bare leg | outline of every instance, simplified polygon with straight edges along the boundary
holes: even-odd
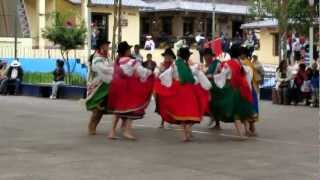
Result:
[[[257,136],[256,127],[255,126],[255,122],[250,122],[249,124],[249,128],[252,134],[252,136]]]
[[[123,136],[127,139],[132,140],[136,140],[136,138],[132,133],[132,120],[127,119],[125,122],[125,128],[123,134]]]
[[[191,124],[187,124],[186,127],[188,134],[188,138],[190,141],[193,137],[192,130],[192,125]]]
[[[234,121],[235,127],[239,136],[240,136],[240,138],[244,139],[245,138],[244,133],[242,126],[242,124],[240,120],[236,120],[235,123]]]
[[[88,125],[88,134],[91,135],[96,135],[96,128],[99,123],[100,122],[103,115],[103,112],[102,112],[97,109],[96,109],[92,111],[92,113],[89,124]]]
[[[161,120],[161,124],[160,124],[159,128],[164,128],[164,120]]]
[[[190,140],[188,129],[189,128],[188,125],[184,124],[182,126],[183,131],[182,135],[183,133],[183,140],[182,138],[183,142],[189,142]]]
[[[250,129],[249,122],[250,121],[245,120],[243,123],[243,124],[245,128],[245,135],[249,137],[250,136],[252,136],[252,133]]]
[[[120,118],[116,115],[113,116],[112,128],[108,136],[108,138],[114,140],[119,138],[117,137],[116,136],[116,130],[119,119]]]

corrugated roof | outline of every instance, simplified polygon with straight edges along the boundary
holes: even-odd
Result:
[[[212,3],[208,2],[185,1],[179,0],[181,1],[165,2],[151,2],[147,4],[152,5],[154,9],[148,9],[144,11],[156,11],[154,12],[161,11],[193,11],[198,12],[196,11],[205,12],[212,12],[213,8]],[[217,3],[216,6],[216,13],[235,14],[239,14],[243,15],[248,14],[249,10],[249,6],[244,5],[232,4],[227,4]]]
[[[278,20],[276,19],[265,19],[267,20],[257,21],[253,22],[244,24],[241,25],[241,29],[247,29],[264,28],[276,28],[278,25]]]
[[[152,7],[143,1],[141,0],[122,0],[122,5],[125,6],[133,7],[146,8],[150,8]],[[90,0],[90,3],[94,5],[113,5],[114,3],[114,1],[112,0]],[[72,3],[79,4],[81,3],[81,0],[68,0]]]

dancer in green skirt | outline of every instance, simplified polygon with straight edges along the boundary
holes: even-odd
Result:
[[[92,113],[88,127],[88,131],[89,135],[96,135],[96,128],[100,121],[102,116],[108,112],[107,107],[107,101],[109,85],[112,79],[113,73],[113,65],[109,62],[111,62],[109,55],[109,48],[110,42],[104,38],[100,37],[97,44],[97,48],[94,54],[90,57],[89,62],[89,74],[87,88],[87,93],[86,106],[87,110],[92,111]]]
[[[248,120],[247,122],[248,118],[252,117],[253,113],[253,109],[252,102],[253,101],[252,92],[248,79],[250,79],[245,67],[241,63],[239,58],[241,54],[241,45],[236,44],[231,47],[231,60],[221,63],[221,69],[219,73],[213,75],[213,87],[211,91],[212,95],[211,110],[215,117],[222,121],[227,122],[232,122],[234,123],[239,136],[244,139],[246,131]]]

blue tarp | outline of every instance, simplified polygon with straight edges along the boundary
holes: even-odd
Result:
[[[55,69],[56,65],[56,60],[58,59],[38,58],[19,58],[20,64],[21,62],[22,67],[25,72],[40,72],[44,73],[51,72]],[[69,60],[70,68],[72,73],[81,75],[82,77],[86,77],[87,75],[87,68],[83,63],[82,65],[78,59],[71,59]],[[1,58],[1,60],[4,60],[8,62],[9,65],[13,59],[14,58]],[[64,67],[67,73],[67,67],[66,62]]]

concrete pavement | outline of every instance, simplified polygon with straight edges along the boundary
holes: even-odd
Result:
[[[262,102],[262,120],[258,125],[259,137],[242,142],[235,140],[233,126],[229,124],[223,124],[223,130],[219,132],[207,130],[208,118],[202,124],[194,127],[195,141],[191,143],[181,143],[179,133],[174,129],[161,130],[157,128],[160,122],[160,117],[153,113],[154,107],[153,102],[149,107],[147,116],[142,120],[135,122],[135,131],[139,139],[136,143],[124,140],[112,141],[106,139],[107,131],[110,127],[111,116],[105,116],[98,130],[98,135],[94,137],[87,136],[86,128],[89,116],[81,103],[77,101],[59,100],[54,101],[37,98],[0,96],[0,180],[58,180],[62,179],[71,180],[164,180],[259,180],[311,180],[316,179],[318,172],[318,156],[319,148],[318,135],[319,125],[318,110],[306,107],[282,106],[276,106],[268,102]]]

